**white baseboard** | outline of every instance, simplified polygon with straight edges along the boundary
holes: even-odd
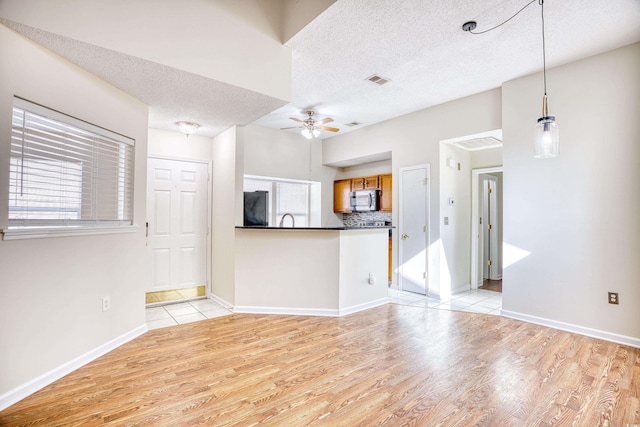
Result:
[[[230,303],[224,299],[214,294],[210,293],[208,297],[224,307],[230,310],[233,310],[234,306]]]
[[[451,295],[453,295],[457,294],[471,290],[471,284],[467,284],[453,289],[451,291]]]
[[[234,313],[254,314],[268,314],[291,315],[314,316],[338,317],[354,313],[371,308],[386,304],[391,300],[387,297],[384,297],[377,300],[340,309],[327,309],[305,308],[273,307],[251,306],[236,306],[232,309]]]
[[[553,320],[506,310],[501,310],[501,315],[510,318],[549,327],[561,330],[604,340],[637,348],[640,348],[640,338],[621,335],[609,332]]]
[[[339,310],[339,316],[343,316],[379,306],[384,305],[390,302],[392,300],[388,297],[384,297],[379,299],[372,301],[345,308]]]
[[[338,317],[340,315],[338,309],[326,309],[304,308],[274,307],[252,306],[236,306],[232,309],[234,313],[251,314],[266,314],[289,315],[316,316]]]
[[[1,395],[0,396],[0,411],[7,408],[66,375],[120,346],[147,332],[147,326],[144,324],[114,339],[47,372]]]

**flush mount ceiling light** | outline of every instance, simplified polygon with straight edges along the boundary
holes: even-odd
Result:
[[[542,46],[543,44],[543,69],[544,93],[542,103],[542,116],[537,120],[534,145],[534,158],[544,158],[557,157],[559,154],[559,128],[554,115],[549,114],[547,96],[546,61],[546,52],[544,22],[544,0],[531,0],[515,14],[501,23],[484,31],[473,32],[477,25],[476,21],[469,21],[464,23],[462,27],[463,31],[473,34],[480,34],[494,30],[512,19],[530,5],[537,1],[541,8]]]
[[[179,121],[175,123],[179,126],[180,131],[188,136],[196,132],[200,125],[197,123],[185,121]]]

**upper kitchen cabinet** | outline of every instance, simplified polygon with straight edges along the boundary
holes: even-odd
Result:
[[[380,188],[379,185],[379,175],[364,177],[354,178],[351,179],[351,191],[355,191],[369,189],[376,189]]]
[[[353,178],[349,181],[351,181],[351,191],[356,191],[365,189],[365,182],[364,178]]]
[[[350,179],[346,179],[342,180],[338,180],[334,181],[334,213],[347,213],[351,212],[350,207],[350,201],[349,194],[351,190],[352,180]]]
[[[376,189],[380,188],[379,178],[378,174],[374,176],[363,177],[364,185],[364,189]]]
[[[379,175],[379,188],[381,189],[380,202],[380,211],[391,212],[392,210],[392,174]]]

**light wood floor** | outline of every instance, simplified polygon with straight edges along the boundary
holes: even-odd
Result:
[[[233,315],[149,332],[80,369],[0,413],[0,426],[142,425],[163,426],[203,425],[348,426],[597,426],[624,427],[640,423],[640,350],[496,316],[390,304],[340,318],[252,315]]]

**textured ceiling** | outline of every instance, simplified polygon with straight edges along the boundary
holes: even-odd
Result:
[[[316,109],[318,118],[329,116],[336,120],[332,125],[341,129],[339,134],[414,111],[498,87],[504,82],[542,70],[542,43],[540,17],[541,8],[536,1],[504,26],[482,35],[473,35],[460,30],[464,21],[477,20],[476,32],[490,28],[516,13],[529,0],[429,0],[339,0],[285,44],[292,48],[292,98],[290,103],[257,121],[259,125],[277,128],[291,126],[290,115],[300,116],[302,111],[311,108]],[[552,0],[544,3],[547,63],[551,67],[640,41],[640,0],[614,0],[607,2],[596,0]],[[390,83],[380,86],[365,80],[374,73],[389,79]],[[550,80],[548,86],[552,103],[554,81]],[[347,127],[350,122],[359,122],[361,126]],[[334,136],[324,132],[321,137]]]
[[[31,27],[0,19],[1,23],[13,29],[133,96],[150,106],[149,126],[153,128],[178,131],[177,121],[189,121],[201,124],[198,134],[205,136],[214,136],[223,132],[234,125],[247,125],[269,112],[286,104],[282,100],[171,67],[57,35]]]
[[[186,70],[91,44],[81,37],[75,39],[6,19],[1,22],[150,105],[150,127],[175,130],[178,119],[201,123],[200,135],[213,136],[236,124],[243,125],[251,123],[276,129],[296,125],[288,117],[303,117],[303,110],[314,109],[319,120],[330,115],[335,121],[330,125],[340,128],[340,134],[424,108],[498,87],[504,82],[542,69],[542,43],[540,23],[540,7],[537,1],[512,20],[496,30],[482,35],[474,35],[461,31],[464,21],[476,20],[481,31],[501,22],[519,10],[529,0],[338,0],[285,43],[292,55],[291,103]],[[640,0],[550,0],[545,3],[547,47],[547,65],[551,67],[640,41]],[[242,49],[243,40],[224,40],[228,48],[236,47],[238,58],[252,54]],[[381,87],[365,79],[375,73],[391,80]],[[181,20],[189,25],[188,13],[202,13],[202,9],[180,8]],[[162,56],[163,42],[159,39],[153,47],[156,55]],[[154,8],[154,1],[148,1],[149,13],[168,13]],[[49,22],[66,19],[52,12]],[[547,87],[552,101],[554,81],[550,80]],[[216,2],[199,2],[194,4],[211,6]],[[82,31],[91,31],[90,19]],[[163,8],[172,8],[171,3],[162,2]],[[321,138],[334,135],[323,131]],[[146,20],[144,25],[153,25],[153,20]],[[145,34],[142,26],[135,34]],[[82,3],[83,10],[91,6]]]

